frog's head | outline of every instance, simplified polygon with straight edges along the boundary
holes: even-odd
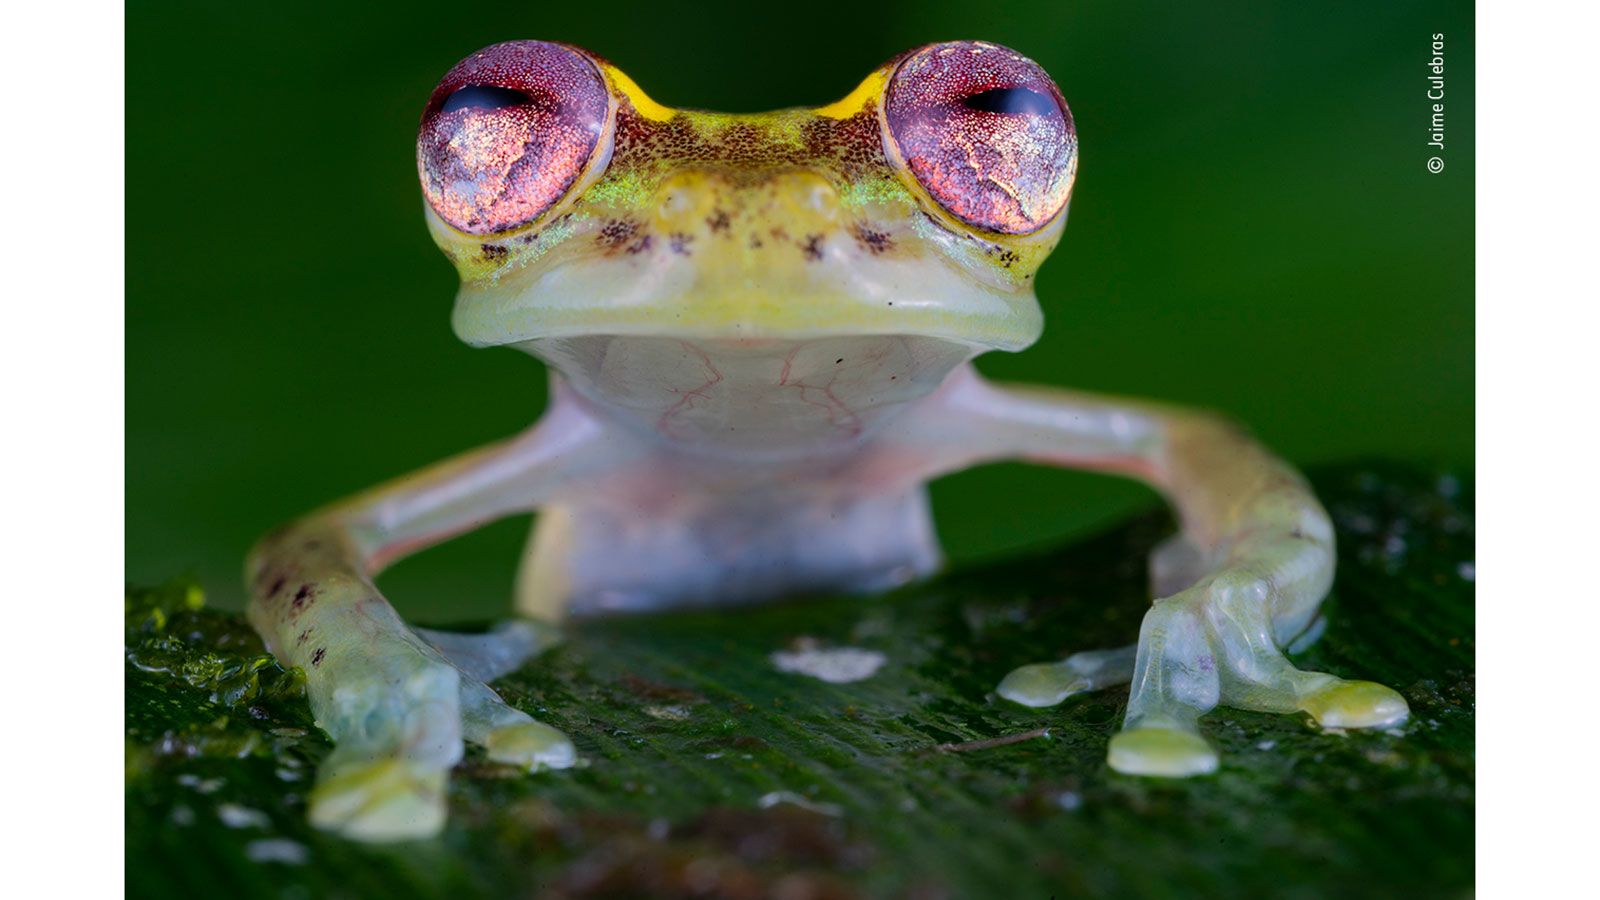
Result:
[[[978,348],[1022,349],[1037,337],[1042,321],[1031,283],[1038,267],[1060,238],[1076,169],[1076,139],[1070,113],[1057,87],[1037,64],[1004,47],[978,41],[927,45],[888,61],[842,100],[825,106],[746,115],[672,109],[652,100],[618,68],[586,51],[556,43],[520,41],[494,45],[467,58],[445,75],[424,110],[416,152],[430,230],[463,279],[453,323],[470,344],[493,345],[577,335],[666,335],[703,338],[801,338],[904,333],[943,338]]]

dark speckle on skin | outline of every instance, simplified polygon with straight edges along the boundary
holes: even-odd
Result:
[[[854,235],[859,243],[870,252],[875,255],[880,254],[892,248],[894,242],[886,232],[876,230],[865,225],[857,225],[854,229]]]
[[[817,261],[822,259],[822,246],[823,236],[819,234],[814,234],[806,236],[801,248],[806,259],[813,261]]]
[[[269,598],[277,596],[281,592],[285,585],[287,580],[286,576],[279,574],[269,587],[267,595]]]
[[[311,662],[314,667],[319,666],[325,656],[326,652],[326,648],[319,648],[312,654]]]
[[[297,646],[304,644],[310,635],[311,629],[304,629],[297,637],[296,642]]]
[[[612,248],[620,246],[634,238],[640,228],[637,222],[629,219],[614,219],[607,222],[599,231],[596,236],[596,240],[601,246]]]
[[[681,233],[673,233],[669,238],[669,245],[672,252],[679,255],[686,256],[690,256],[691,252],[688,247],[694,238],[690,235],[686,234]]]
[[[505,246],[497,244],[486,244],[481,245],[481,251],[483,260],[497,262],[504,259],[509,252]]]
[[[649,234],[645,234],[639,238],[632,244],[627,247],[625,252],[631,255],[635,255],[649,250],[653,244],[653,237]]]
[[[729,228],[731,220],[728,214],[724,211],[720,209],[715,209],[706,221],[708,227],[712,233],[719,233],[726,232]]]
[[[299,610],[314,600],[316,592],[312,584],[307,583],[301,585],[295,594],[292,601],[292,605],[295,610]]]

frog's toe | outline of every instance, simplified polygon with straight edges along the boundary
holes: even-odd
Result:
[[[576,763],[576,751],[570,739],[563,732],[539,722],[530,720],[501,726],[489,731],[483,741],[488,757],[497,762],[524,767],[532,771],[569,768]]]
[[[1107,761],[1111,768],[1123,774],[1165,777],[1186,777],[1213,773],[1218,768],[1218,756],[1214,749],[1197,733],[1168,727],[1144,726],[1122,731],[1111,739]]]
[[[507,704],[491,687],[469,678],[463,680],[461,694],[463,735],[469,742],[483,747],[490,760],[534,771],[569,768],[577,763],[576,751],[570,739],[562,732]]]
[[[1083,691],[1082,679],[1067,668],[1064,662],[1025,665],[1014,670],[1004,677],[995,690],[998,695],[1008,700],[1031,707],[1046,707],[1058,704],[1073,694]]]
[[[1046,707],[1058,704],[1070,696],[1106,687],[1125,684],[1131,680],[1136,647],[1130,647],[1076,653],[1060,662],[1024,665],[1010,672],[996,688],[996,693],[1003,698],[1031,707]]]
[[[441,832],[446,818],[446,770],[400,758],[382,758],[373,761],[349,764],[322,778],[310,794],[310,822],[319,828],[335,831],[351,839],[376,842],[430,838]]]
[[[1325,728],[1382,728],[1402,723],[1409,715],[1409,705],[1399,693],[1385,686],[1373,682],[1338,680],[1310,693],[1301,699],[1301,708],[1312,715]]]

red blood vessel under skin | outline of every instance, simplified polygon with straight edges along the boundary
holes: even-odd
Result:
[[[1216,706],[1311,714],[1326,727],[1386,727],[1407,716],[1404,699],[1384,686],[1294,669],[1280,648],[1311,626],[1334,573],[1330,520],[1299,475],[1236,428],[1210,414],[1056,389],[1000,386],[980,378],[970,361],[987,350],[1024,350],[1043,328],[1032,280],[1064,230],[1079,151],[1073,120],[1058,88],[1038,65],[1006,47],[972,41],[925,45],[887,62],[838,103],[749,116],[664,108],[607,61],[569,45],[520,40],[483,49],[449,71],[425,107],[416,148],[427,226],[462,278],[452,324],[468,344],[524,349],[554,369],[549,410],[527,431],[312,513],[262,539],[247,561],[251,620],[283,663],[304,668],[314,716],[336,743],[310,796],[311,821],[359,840],[431,836],[444,825],[447,775],[470,741],[496,760],[538,770],[571,767],[578,755],[570,738],[503,702],[486,682],[525,663],[550,640],[549,624],[568,616],[740,605],[806,591],[875,592],[932,574],[942,564],[924,489],[932,477],[1006,458],[1119,474],[1148,482],[1173,504],[1182,529],[1151,556],[1153,603],[1135,644],[1017,668],[996,689],[1011,701],[1045,707],[1079,692],[1132,683],[1126,721],[1107,749],[1110,766],[1128,774],[1176,777],[1214,771],[1219,757],[1199,733],[1199,719]],[[518,619],[481,636],[409,628],[373,584],[379,570],[405,555],[508,514],[539,512],[518,582]]]

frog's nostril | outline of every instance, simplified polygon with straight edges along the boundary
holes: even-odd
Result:
[[[805,194],[805,200],[812,211],[824,214],[829,214],[835,211],[838,205],[838,196],[836,191],[830,186],[823,184],[812,184]]]
[[[670,188],[663,193],[658,206],[658,213],[663,220],[670,220],[679,218],[689,213],[694,205],[693,199],[687,191],[675,188]]]

